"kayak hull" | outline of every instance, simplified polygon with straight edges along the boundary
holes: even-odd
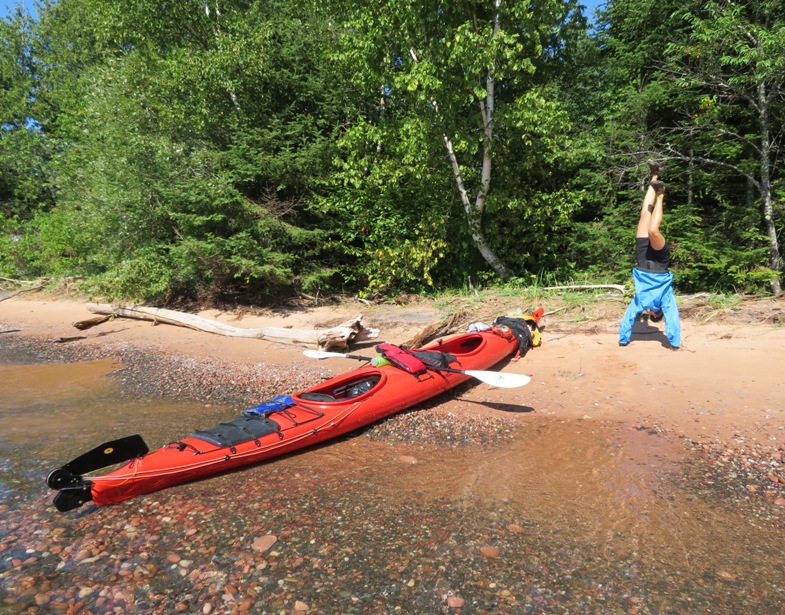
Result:
[[[90,499],[100,507],[186,482],[190,482],[275,458],[333,439],[379,421],[447,391],[470,379],[469,374],[429,370],[423,374],[414,375],[390,364],[377,367],[366,364],[287,398],[291,403],[283,408],[264,412],[259,420],[240,417],[231,423],[223,423],[213,431],[199,432],[132,459],[123,465],[103,475],[86,477],[78,484],[60,492],[61,504],[54,503],[64,510],[75,507]],[[461,370],[486,370],[511,357],[518,349],[517,341],[505,328],[462,334],[433,343],[421,349],[448,353],[457,359],[449,367]],[[62,502],[73,498],[77,487],[82,489],[78,501],[68,504]],[[254,416],[250,410],[245,416]]]

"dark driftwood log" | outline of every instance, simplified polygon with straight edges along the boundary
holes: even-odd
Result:
[[[429,342],[440,337],[453,333],[455,323],[459,315],[453,312],[445,321],[428,326],[413,338],[405,343],[406,346],[412,348],[419,348]]]
[[[85,330],[93,327],[108,321],[115,317],[112,315],[105,315],[73,323],[74,327],[80,330]]]
[[[377,338],[379,334],[379,329],[368,329],[363,325],[362,315],[331,328],[322,330],[309,330],[269,327],[271,328],[246,328],[236,327],[217,321],[190,314],[165,309],[136,306],[124,308],[112,305],[91,305],[87,307],[92,313],[105,314],[104,318],[95,318],[74,323],[75,327],[81,330],[94,326],[112,318],[122,317],[175,325],[224,336],[252,338],[296,344],[316,344],[321,350],[347,350],[350,344]]]

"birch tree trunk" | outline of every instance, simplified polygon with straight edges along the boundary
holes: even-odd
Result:
[[[770,102],[768,98],[765,80],[761,79],[758,83],[757,89],[759,117],[761,133],[760,171],[761,175],[760,190],[763,203],[763,213],[764,223],[769,241],[769,267],[777,272],[776,276],[771,281],[772,291],[776,296],[782,292],[780,277],[782,273],[783,261],[780,253],[774,216],[771,189],[771,154],[772,150],[770,121],[769,116]]]
[[[484,100],[480,100],[479,104],[483,128],[483,156],[480,186],[476,197],[472,203],[464,185],[460,167],[450,138],[445,134],[443,139],[451,164],[458,191],[466,213],[468,226],[473,240],[479,252],[497,274],[506,280],[510,279],[511,275],[486,241],[482,227],[482,220],[491,183],[493,138],[493,121],[495,106],[495,98],[494,94],[495,78],[493,67],[487,71],[486,84],[486,96]],[[493,36],[497,37],[500,27],[500,10],[501,0],[495,0],[494,7],[494,21]]]

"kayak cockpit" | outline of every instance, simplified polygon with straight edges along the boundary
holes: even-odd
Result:
[[[292,396],[296,400],[324,403],[344,402],[362,397],[379,387],[383,380],[381,373],[365,373],[360,377],[356,377],[336,382],[332,382],[330,386],[316,387]]]
[[[460,360],[461,357],[476,353],[481,347],[485,345],[485,339],[479,334],[473,335],[466,335],[444,341],[436,346],[432,349],[454,355]]]

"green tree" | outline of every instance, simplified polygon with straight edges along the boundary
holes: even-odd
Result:
[[[767,264],[776,274],[770,279],[773,293],[780,294],[783,263],[777,233],[783,223],[776,220],[774,188],[778,176],[776,162],[781,147],[785,116],[785,10],[780,2],[765,0],[761,2],[718,0],[687,5],[679,15],[691,26],[690,37],[668,44],[668,69],[679,84],[692,95],[692,103],[684,108],[686,112],[674,129],[691,150],[671,148],[672,155],[691,164],[705,164],[730,170],[758,192],[763,230],[768,242]]]
[[[563,62],[566,29],[576,19],[575,4],[556,1],[529,3],[500,1],[485,5],[391,0],[370,8],[355,2],[345,5],[341,62],[354,68],[354,84],[368,100],[368,111],[348,129],[341,142],[345,149],[343,180],[356,192],[334,195],[324,206],[330,211],[350,212],[361,229],[374,234],[366,239],[356,232],[358,256],[363,253],[362,242],[384,243],[386,249],[373,251],[368,272],[382,286],[426,278],[430,270],[446,260],[452,268],[470,261],[469,252],[476,254],[501,278],[510,278],[519,263],[509,246],[522,236],[544,241],[520,222],[524,218],[547,227],[546,220],[564,220],[575,205],[574,194],[554,194],[551,186],[531,182],[541,189],[521,191],[529,173],[545,178],[564,153],[570,121],[547,78],[548,67]],[[388,273],[395,264],[408,272],[407,278]],[[462,223],[455,215],[462,209]]]
[[[673,243],[678,285],[683,289],[760,290],[772,276],[766,264],[765,236],[755,222],[757,207],[751,200],[757,179],[748,175],[751,168],[758,168],[758,158],[746,142],[758,132],[749,107],[725,101],[717,104],[716,93],[704,79],[723,63],[717,52],[730,36],[718,36],[718,26],[704,9],[705,3],[681,3],[670,0],[654,3],[644,0],[610,0],[596,38],[602,56],[600,81],[608,84],[607,95],[612,102],[605,106],[604,132],[609,160],[608,168],[617,186],[597,226],[622,239],[632,233],[642,192],[646,182],[645,159],[654,158],[665,163],[668,188],[665,232]],[[703,35],[696,26],[703,18]],[[749,75],[749,66],[740,72]],[[624,261],[631,262],[631,251]]]
[[[42,129],[60,145],[56,161],[57,210],[36,220],[39,242],[36,258],[41,267],[57,273],[85,274],[98,281],[101,293],[163,300],[205,292],[272,296],[299,288],[310,290],[332,283],[332,264],[325,252],[323,234],[303,203],[329,170],[334,128],[342,120],[343,100],[333,94],[339,80],[325,59],[325,30],[306,15],[296,14],[294,5],[280,2],[198,3],[183,1],[161,4],[138,1],[108,3],[91,0],[63,0],[43,13],[40,34],[47,73],[44,99],[55,112]]]
[[[39,85],[40,64],[35,54],[34,39],[34,23],[28,13],[19,8],[6,20],[0,20],[0,270],[7,276],[36,275],[37,271],[29,267],[25,257],[25,227],[37,212],[48,209],[54,203],[49,188],[49,174],[48,163],[51,153],[51,145],[37,120],[42,109],[36,97]]]

